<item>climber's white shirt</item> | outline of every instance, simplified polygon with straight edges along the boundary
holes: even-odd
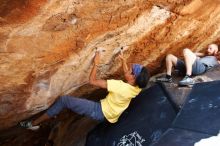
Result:
[[[203,139],[193,145],[196,146],[220,146],[220,132],[217,136],[213,136],[205,139]]]

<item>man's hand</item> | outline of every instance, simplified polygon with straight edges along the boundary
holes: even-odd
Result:
[[[97,50],[94,58],[94,65],[98,65],[100,61],[100,52],[98,51]]]
[[[120,55],[119,56],[122,61],[125,61],[125,59],[122,51],[120,51]]]

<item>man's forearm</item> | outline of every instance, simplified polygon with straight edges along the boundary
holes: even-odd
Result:
[[[122,64],[124,73],[127,73],[128,72],[128,68],[127,63],[124,59],[122,62]]]
[[[203,53],[197,52],[193,53],[198,57],[202,57],[206,55]]]
[[[94,63],[91,71],[89,79],[90,81],[94,81],[96,78],[97,66],[98,65]]]

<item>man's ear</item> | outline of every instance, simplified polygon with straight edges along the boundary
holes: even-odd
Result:
[[[129,72],[128,72],[124,74],[125,80],[128,81],[129,80],[129,76],[130,76]]]

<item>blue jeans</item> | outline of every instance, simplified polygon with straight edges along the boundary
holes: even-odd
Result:
[[[80,115],[84,115],[91,118],[99,121],[103,121],[105,119],[101,108],[101,104],[100,102],[96,102],[85,99],[78,98],[69,96],[61,96],[46,112],[49,117],[52,117],[57,115],[58,114],[65,108],[69,109],[74,112]]]

